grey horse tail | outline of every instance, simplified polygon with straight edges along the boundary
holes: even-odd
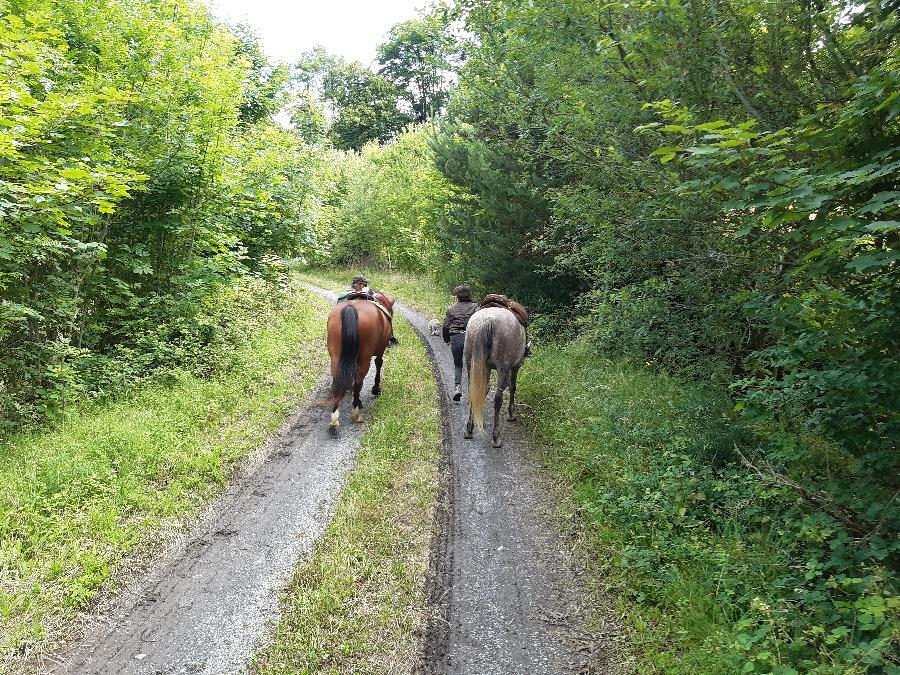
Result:
[[[359,351],[359,335],[357,310],[352,304],[348,303],[341,312],[341,347],[338,367],[332,383],[330,400],[332,404],[338,403],[344,395],[353,385],[358,369],[357,363]]]
[[[473,337],[467,360],[469,387],[469,400],[471,412],[476,426],[481,432],[484,428],[483,414],[485,398],[487,393],[487,362],[491,346],[493,334],[493,324],[487,323],[482,325]]]

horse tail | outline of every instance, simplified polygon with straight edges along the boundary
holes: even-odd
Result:
[[[358,371],[357,363],[360,343],[357,310],[352,304],[348,303],[341,312],[341,346],[338,367],[332,383],[331,394],[331,404],[338,402],[353,385]]]
[[[483,432],[484,426],[483,412],[485,399],[487,392],[487,361],[491,343],[493,326],[489,323],[484,325],[474,334],[468,356],[469,401],[474,422],[479,430]]]

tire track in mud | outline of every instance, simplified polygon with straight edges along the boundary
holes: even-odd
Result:
[[[587,597],[570,560],[568,548],[559,531],[552,506],[541,486],[541,470],[524,437],[502,416],[504,446],[498,449],[491,448],[492,406],[486,406],[485,430],[468,441],[462,437],[468,414],[467,393],[459,404],[449,400],[453,381],[453,358],[439,336],[428,337],[428,318],[398,303],[398,311],[412,324],[432,358],[441,401],[443,440],[444,491],[435,518],[435,537],[432,544],[429,586],[430,619],[418,672],[440,675],[507,675],[530,673],[550,675],[622,672],[613,662],[607,645],[584,631],[583,599]]]

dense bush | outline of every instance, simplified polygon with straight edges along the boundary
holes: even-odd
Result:
[[[276,128],[265,118],[276,109],[284,72],[267,66],[251,36],[216,25],[205,8],[189,0],[165,2],[108,0],[87,4],[74,0],[1,0],[0,5],[0,387],[0,427],[26,423],[51,415],[80,391],[103,392],[113,383],[199,358],[204,351],[222,346],[218,329],[228,318],[215,306],[227,287],[271,254],[287,256],[302,252],[311,201],[306,199],[317,158],[292,134]]]
[[[449,194],[448,182],[433,166],[433,156],[427,141],[430,132],[427,126],[409,128],[394,141],[384,146],[372,144],[365,146],[359,155],[348,154],[336,156],[336,164],[342,178],[333,184],[332,200],[335,205],[334,212],[329,215],[331,226],[328,261],[337,264],[368,264],[406,271],[424,271],[435,264],[435,242],[432,224],[444,217]]]
[[[881,489],[857,474],[854,458],[831,442],[768,425],[751,427],[737,419],[722,388],[691,384],[598,358],[590,341],[582,340],[564,349],[545,348],[522,370],[520,399],[542,411],[529,422],[548,449],[549,457],[573,484],[575,507],[594,537],[589,554],[598,569],[612,563],[611,583],[620,592],[651,648],[634,647],[644,665],[665,673],[834,673],[893,672],[897,667],[897,621],[900,605],[891,565],[900,551],[892,533],[900,524],[900,510]],[[740,455],[752,463],[763,457],[781,459],[803,474],[842,484],[843,490],[882,505],[870,514],[880,525],[864,535],[843,521],[834,504],[812,504],[765,472],[749,472]]]

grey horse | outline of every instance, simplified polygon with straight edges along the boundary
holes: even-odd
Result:
[[[499,307],[491,307],[476,311],[468,322],[464,346],[464,361],[467,365],[469,392],[469,404],[470,412],[465,432],[465,438],[471,438],[475,424],[480,431],[484,429],[484,407],[491,371],[497,369],[498,375],[494,404],[493,447],[501,447],[499,420],[504,391],[509,388],[510,392],[508,412],[510,421],[515,420],[514,407],[517,374],[524,358],[526,347],[526,331],[511,310]]]

